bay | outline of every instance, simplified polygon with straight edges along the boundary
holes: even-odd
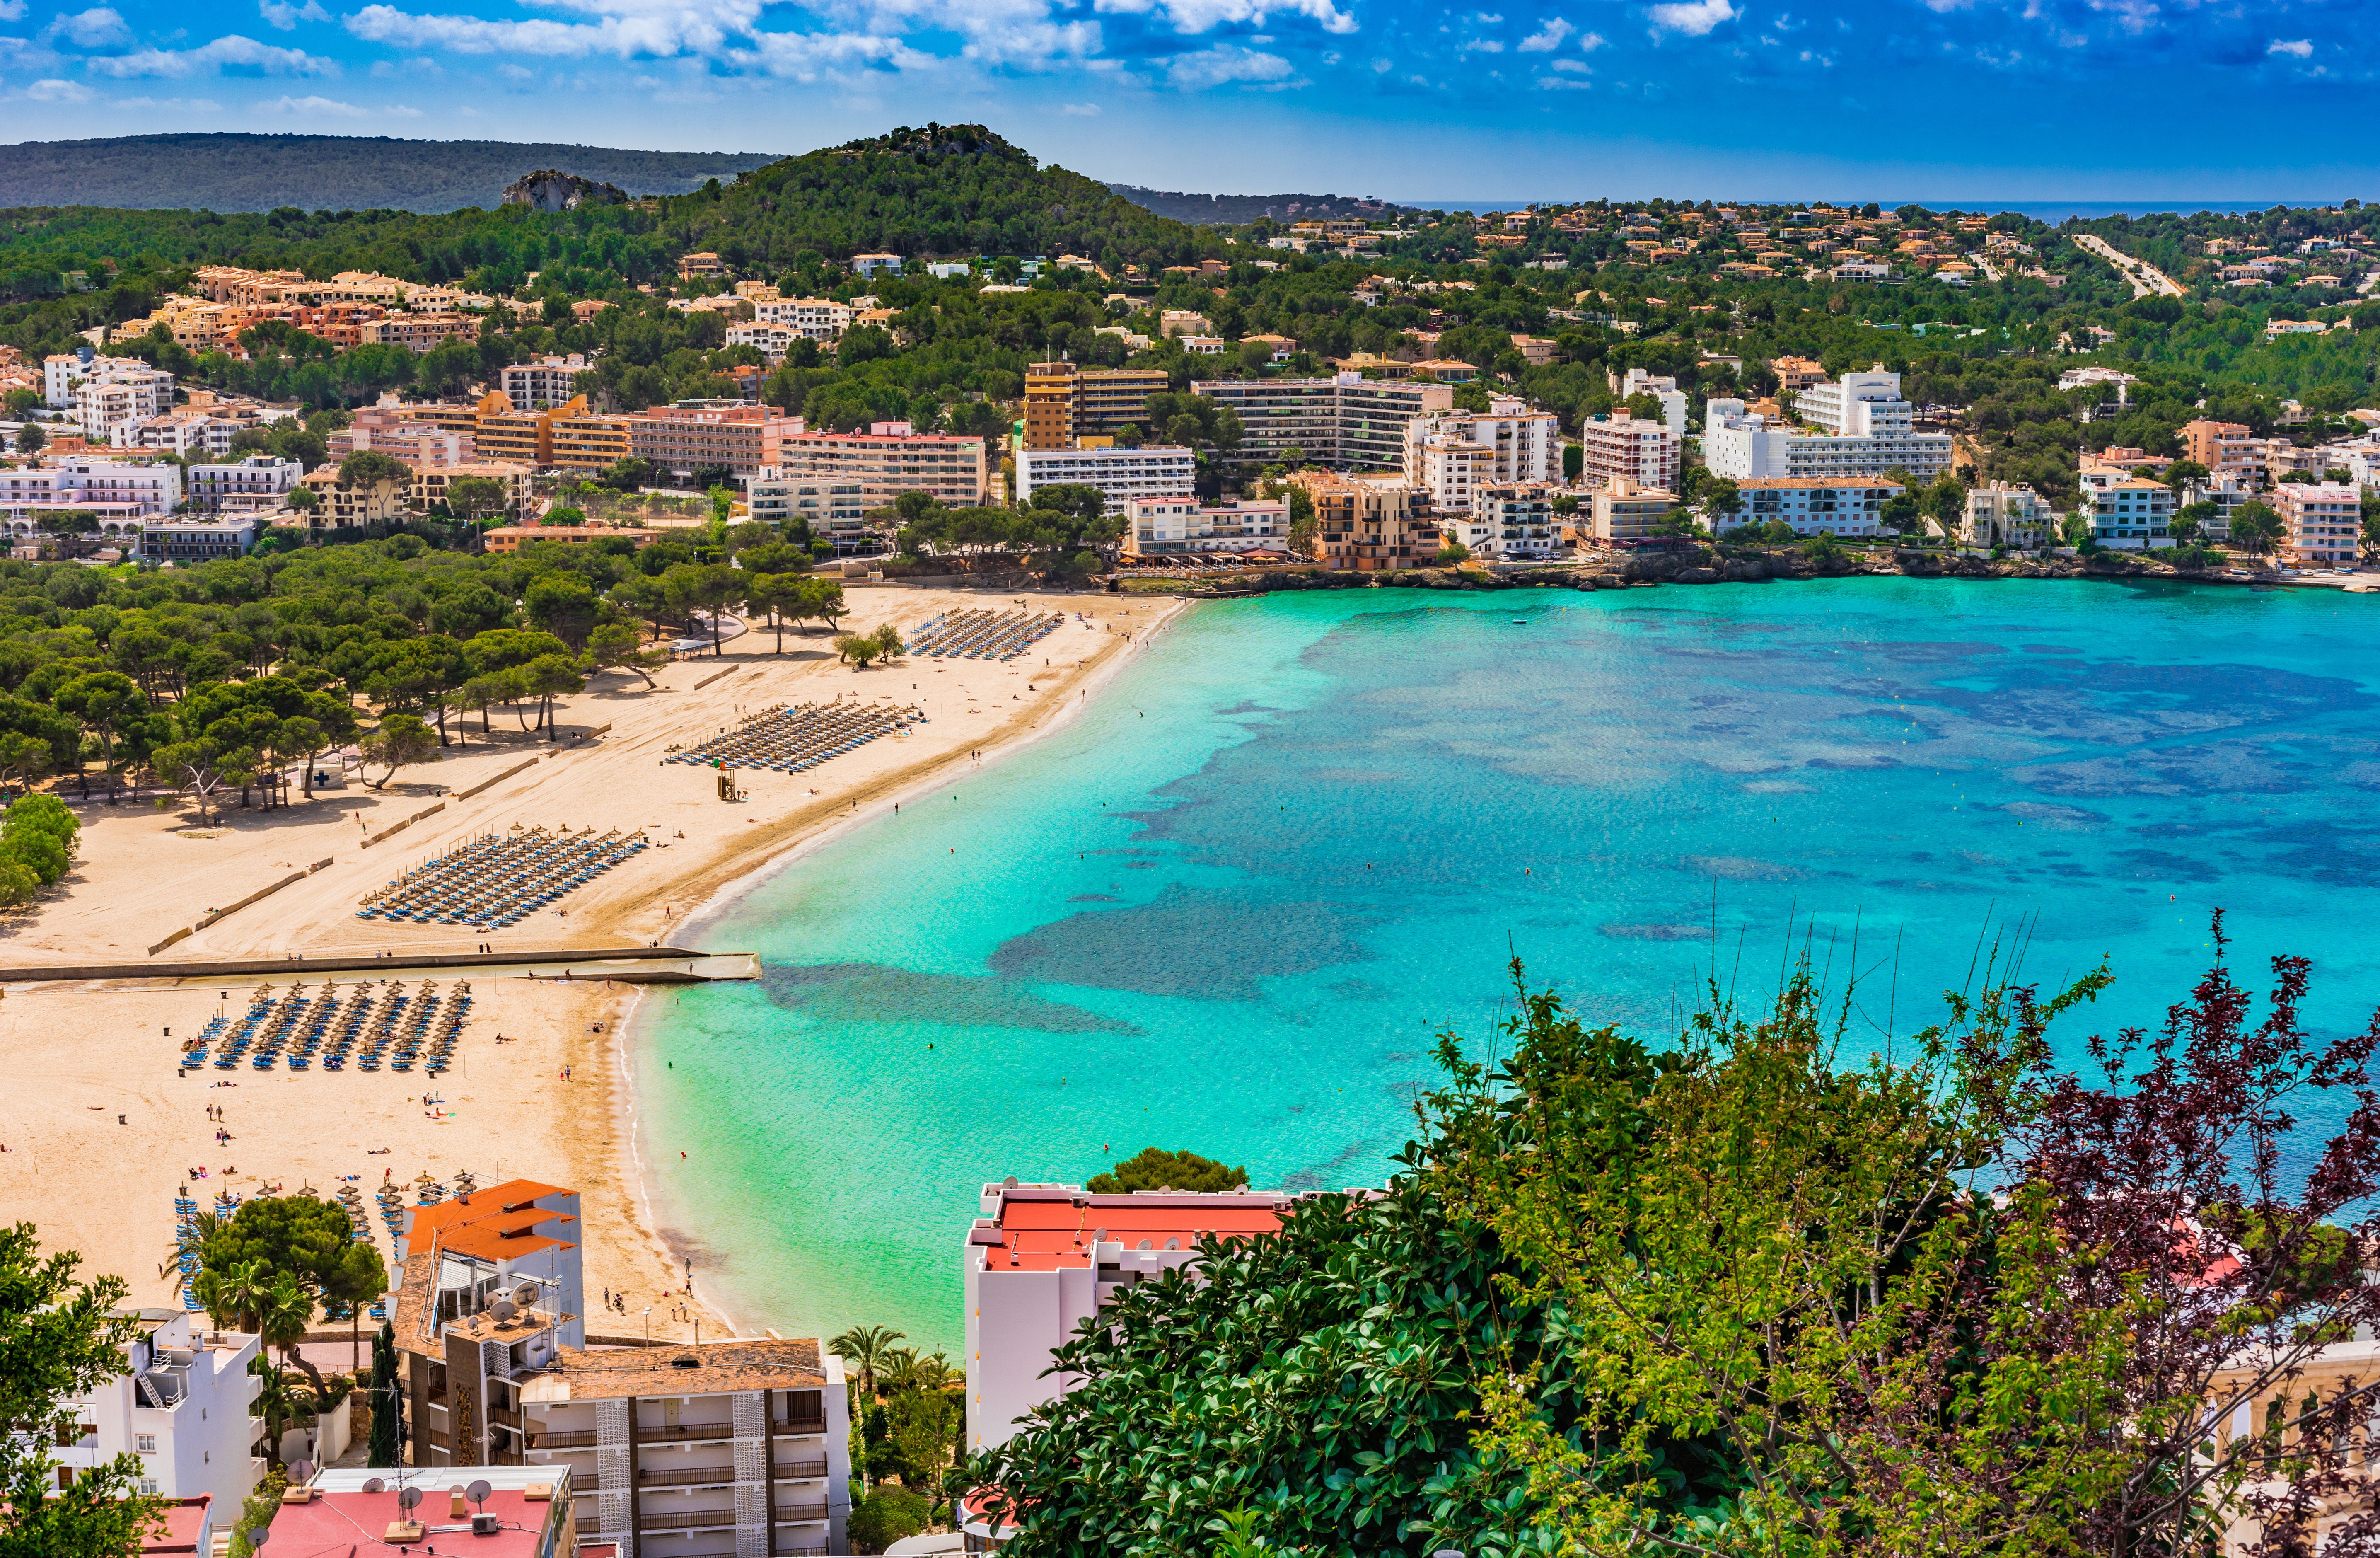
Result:
[[[2362,1026],[2379,997],[2380,764],[2373,601],[2335,594],[2066,581],[1860,580],[1601,592],[1461,594],[1386,589],[1198,604],[1059,731],[790,862],[701,928],[704,945],[760,953],[766,980],[674,992],[648,1002],[630,1041],[656,1217],[743,1325],[811,1335],[877,1322],[956,1354],[962,1237],[988,1180],[1081,1180],[1146,1145],[1193,1150],[1246,1166],[1256,1185],[1297,1189],[1378,1183],[1405,1137],[1441,1030],[1481,1046],[1511,1002],[1510,958],[1589,1016],[1658,1039],[1712,980],[1755,1000],[1803,953],[1851,995],[1846,1042],[1856,1052],[1906,1038],[1993,953],[2045,985],[2111,961],[2115,989],[2058,1038],[2070,1056],[2090,1031],[2156,1023],[2209,959],[2208,913],[2224,907],[2252,985],[2276,951],[2314,959],[2313,1024]]]

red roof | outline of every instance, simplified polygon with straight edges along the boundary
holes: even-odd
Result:
[[[987,1269],[1047,1271],[1090,1264],[1093,1235],[1133,1248],[1164,1249],[1170,1238],[1185,1249],[1206,1234],[1242,1238],[1278,1230],[1287,1203],[1282,1196],[1260,1193],[1195,1195],[1096,1195],[1068,1191],[1011,1190],[1003,1197],[997,1223],[978,1226],[974,1241],[988,1248]]]
[[[382,1540],[388,1527],[401,1517],[395,1486],[380,1493],[326,1491],[306,1503],[284,1503],[273,1515],[267,1552],[274,1558],[374,1558],[397,1552],[398,1546]],[[412,1515],[427,1528],[423,1541],[407,1544],[417,1555],[426,1547],[452,1544],[451,1551],[476,1558],[535,1558],[552,1507],[551,1500],[530,1501],[518,1490],[492,1491],[482,1505],[467,1504],[467,1510],[498,1516],[503,1528],[492,1536],[473,1536],[468,1515],[454,1517],[439,1467],[428,1467],[412,1482],[427,1495]]]
[[[511,1260],[552,1248],[569,1248],[568,1243],[533,1232],[540,1224],[574,1222],[568,1214],[539,1209],[536,1199],[574,1192],[523,1178],[480,1189],[467,1199],[459,1197],[430,1207],[417,1208],[407,1235],[408,1250],[430,1248],[433,1241],[439,1249],[489,1260]]]
[[[202,1494],[195,1498],[177,1501],[164,1506],[157,1522],[144,1537],[141,1553],[149,1554],[198,1553],[200,1532],[206,1523],[212,1495]]]

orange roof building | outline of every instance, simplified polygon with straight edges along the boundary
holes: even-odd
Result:
[[[1277,1231],[1292,1200],[1274,1191],[1091,1193],[1064,1185],[1021,1185],[1013,1179],[983,1187],[982,1210],[964,1245],[967,1442],[972,1451],[1002,1444],[1026,1414],[1074,1385],[1074,1376],[1048,1374],[1051,1353],[1122,1289],[1196,1260],[1200,1238],[1245,1239]]]

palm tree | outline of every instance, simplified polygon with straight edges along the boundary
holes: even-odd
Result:
[[[261,1260],[228,1267],[217,1276],[215,1289],[226,1316],[248,1330],[255,1331],[271,1284]]]
[[[889,1364],[896,1349],[894,1345],[905,1338],[905,1333],[879,1326],[854,1327],[832,1339],[828,1346],[859,1369],[860,1389],[870,1399],[875,1399],[878,1372]]]
[[[318,1400],[324,1394],[325,1385],[319,1369],[297,1352],[313,1315],[314,1297],[288,1273],[280,1273],[259,1295],[259,1334],[264,1346],[279,1349],[286,1362],[294,1365],[309,1377]]]
[[[167,1265],[175,1272],[173,1293],[177,1297],[195,1290],[194,1284],[199,1272],[182,1269],[185,1258],[202,1260],[205,1247],[225,1226],[227,1221],[215,1212],[200,1212],[194,1215],[179,1228]]]
[[[290,1389],[285,1372],[261,1354],[249,1366],[260,1381],[260,1387],[252,1410],[264,1420],[270,1457],[277,1463],[282,1429],[300,1409],[300,1405]]]

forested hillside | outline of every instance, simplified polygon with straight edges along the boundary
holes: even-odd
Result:
[[[464,282],[480,290],[513,291],[535,270],[547,284],[579,295],[674,277],[678,257],[691,249],[716,249],[733,269],[778,271],[869,250],[915,255],[1083,252],[1109,263],[1175,264],[1222,251],[1222,238],[1147,213],[1082,175],[1046,165],[979,126],[927,127],[774,162],[723,184],[636,204],[546,214],[514,206],[422,215],[396,209],[309,211],[291,205],[262,213],[62,207],[0,211],[0,293],[18,300],[57,294],[76,269],[91,275],[225,263],[302,269],[311,276],[364,268],[414,280]],[[507,178],[540,164],[517,164]]]
[[[506,184],[535,168],[559,168],[641,194],[677,194],[769,163],[772,152],[671,152],[560,144],[278,134],[160,134],[78,140],[19,143],[0,151],[0,207],[51,206],[201,209],[229,213],[264,212],[278,207],[394,210],[434,213],[472,206],[493,208]]]
[[[1225,195],[1160,190],[1123,183],[1110,183],[1107,187],[1116,194],[1160,215],[1194,224],[1245,225],[1267,219],[1283,224],[1299,220],[1390,218],[1417,209],[1382,201],[1327,194]]]

